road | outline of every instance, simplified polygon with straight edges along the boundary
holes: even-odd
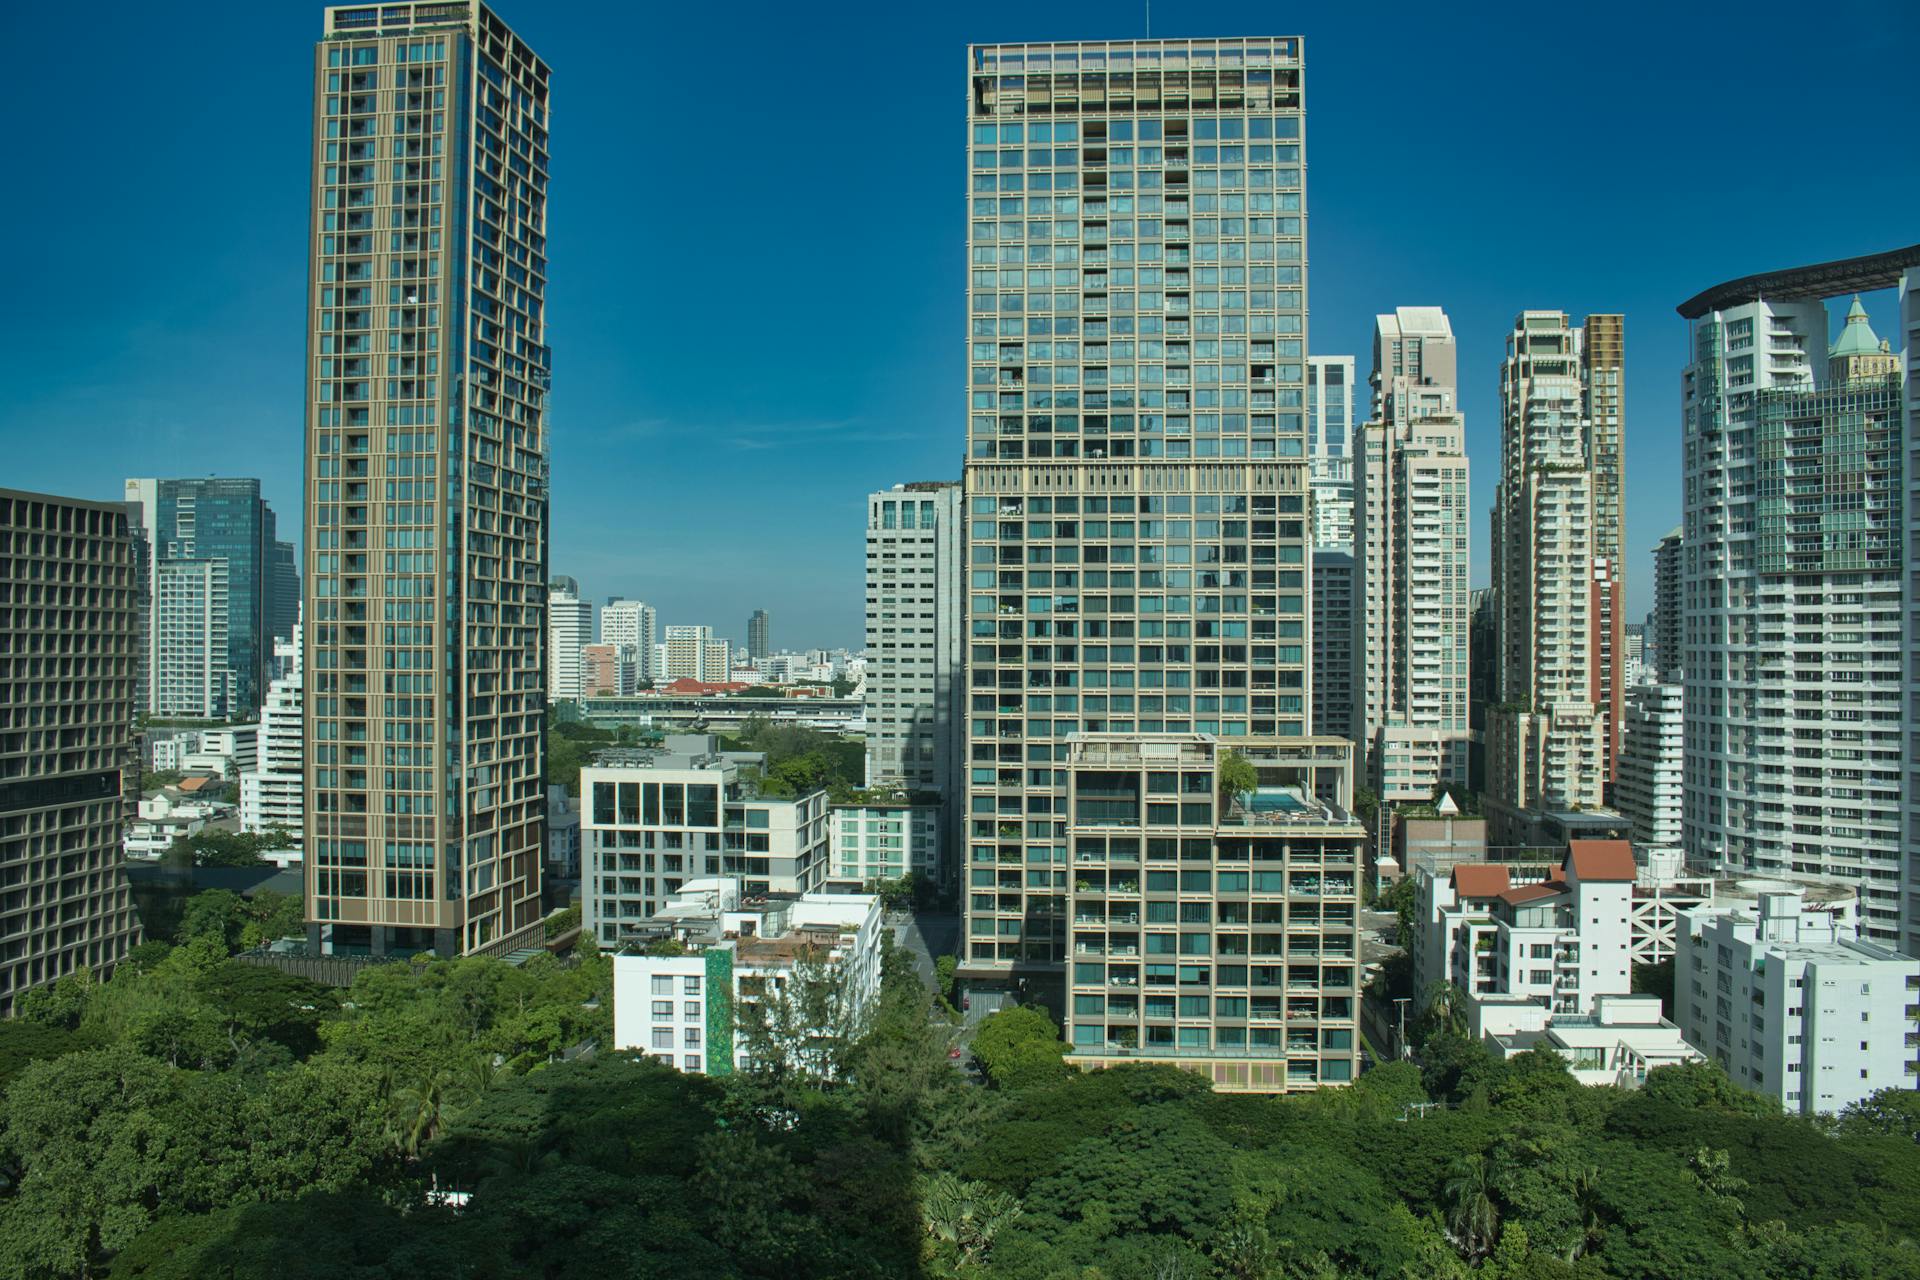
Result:
[[[949,913],[917,913],[888,911],[886,919],[897,945],[904,947],[914,954],[917,969],[930,987],[935,985],[934,957],[945,954],[954,954],[959,940],[960,925],[957,916]]]

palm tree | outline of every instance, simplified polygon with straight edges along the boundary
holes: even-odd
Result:
[[[1442,980],[1430,983],[1425,992],[1425,1007],[1423,1019],[1430,1032],[1464,1036],[1468,1028],[1467,998],[1461,988],[1452,982]]]
[[[1571,1190],[1580,1219],[1582,1234],[1570,1249],[1567,1261],[1574,1261],[1603,1242],[1606,1228],[1600,1212],[1600,1180],[1597,1168],[1587,1164],[1575,1172],[1571,1181]]]
[[[442,1065],[427,1069],[417,1080],[389,1093],[393,1134],[399,1148],[408,1159],[416,1158],[421,1148],[439,1132],[445,1121],[451,1117],[455,1075]]]
[[[1483,1154],[1457,1159],[1450,1169],[1451,1176],[1443,1188],[1448,1208],[1447,1219],[1450,1236],[1466,1258],[1472,1260],[1490,1253],[1497,1241],[1500,1225],[1500,1210],[1494,1199],[1493,1169],[1487,1157]]]

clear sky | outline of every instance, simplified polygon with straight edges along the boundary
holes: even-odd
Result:
[[[752,608],[772,610],[775,647],[860,644],[863,494],[901,480],[959,477],[964,425],[964,47],[968,42],[1140,36],[1145,6],[1125,3],[713,4],[499,0],[500,12],[554,67],[550,320],[554,356],[552,566],[597,598],[623,593],[655,602],[664,622],[706,622],[741,640]],[[1369,358],[1372,315],[1400,304],[1445,306],[1458,336],[1475,476],[1474,584],[1486,580],[1486,518],[1498,456],[1495,395],[1502,336],[1523,307],[1626,313],[1629,618],[1649,608],[1652,543],[1679,519],[1678,377],[1686,346],[1676,302],[1731,276],[1920,242],[1920,158],[1912,125],[1920,6],[1915,0],[1533,5],[1160,3],[1153,5],[1154,35],[1304,34],[1307,45],[1310,349]],[[15,54],[0,89],[14,127],[0,241],[10,246],[0,324],[0,485],[111,498],[126,475],[259,475],[286,528],[298,529],[310,64],[322,6],[278,0],[116,3],[5,5],[0,41]],[[1868,300],[1881,336],[1894,335],[1885,296]]]

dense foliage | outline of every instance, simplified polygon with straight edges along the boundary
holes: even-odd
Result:
[[[755,715],[745,721],[737,734],[725,737],[727,749],[765,753],[766,765],[757,783],[761,795],[777,798],[794,798],[825,788],[835,802],[855,800],[864,782],[865,761],[864,746],[860,740],[842,737],[806,726]]]
[[[1637,1092],[1582,1088],[1550,1053],[1499,1062],[1437,1023],[1424,1034],[1423,1063],[1378,1067],[1351,1088],[1286,1099],[1211,1094],[1199,1077],[1162,1066],[1082,1074],[1063,1065],[1051,1023],[1027,1008],[992,1014],[972,1039],[985,1083],[957,1068],[952,1010],[921,984],[906,954],[889,953],[879,1007],[854,1022],[816,972],[804,975],[791,1005],[834,1031],[812,1042],[780,1012],[748,1030],[756,1069],[713,1081],[607,1051],[569,1058],[569,1047],[607,1039],[609,961],[589,951],[574,965],[469,960],[371,966],[342,993],[232,959],[211,929],[172,947],[149,943],[105,985],[74,978],[27,1002],[22,1018],[0,1025],[0,1277],[560,1280],[643,1277],[1079,1280],[1323,1280],[1330,1277],[1654,1278],[1869,1280],[1920,1275],[1920,1095],[1888,1092],[1827,1126],[1786,1117],[1709,1066],[1661,1069]]]

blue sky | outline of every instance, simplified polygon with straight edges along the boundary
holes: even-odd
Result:
[[[501,12],[555,68],[550,313],[555,354],[553,567],[596,595],[640,595],[672,622],[707,622],[740,639],[752,608],[771,609],[777,647],[860,642],[863,494],[903,479],[958,477],[964,425],[964,46],[969,42],[1141,35],[1140,4],[698,5],[501,1]],[[1912,0],[1526,7],[1514,18],[1489,6],[1158,3],[1154,34],[1302,33],[1306,38],[1311,349],[1368,356],[1372,315],[1400,304],[1443,305],[1455,322],[1475,469],[1475,585],[1485,581],[1486,516],[1498,451],[1495,393],[1502,335],[1523,307],[1626,313],[1629,616],[1649,607],[1650,546],[1679,519],[1678,380],[1686,334],[1672,307],[1702,287],[1753,271],[1880,250],[1920,241],[1920,169],[1909,122],[1920,9]],[[0,35],[20,56],[0,84],[15,129],[10,198],[0,204],[10,306],[0,313],[0,485],[115,498],[124,475],[258,474],[288,527],[298,525],[310,44],[320,29],[319,4],[203,4],[8,5]],[[1868,300],[1880,333],[1894,332],[1885,296]]]

